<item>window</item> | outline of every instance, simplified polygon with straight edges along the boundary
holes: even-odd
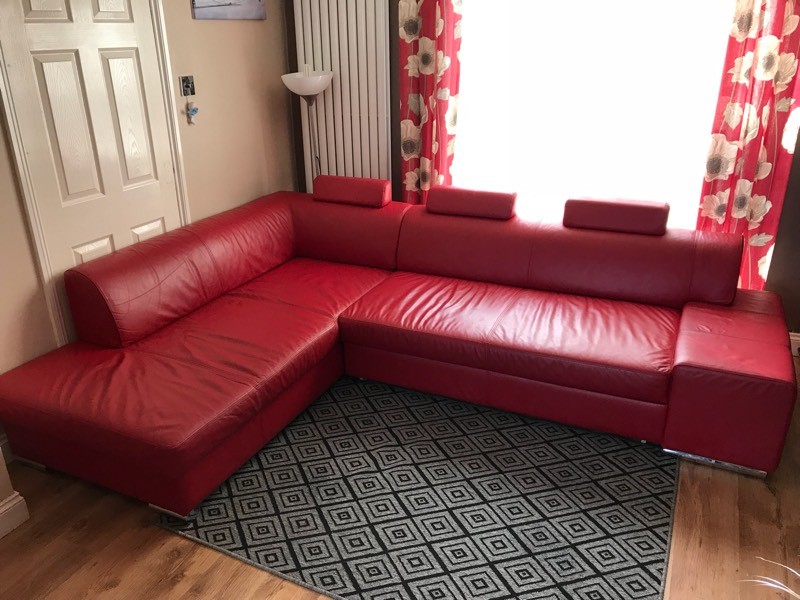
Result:
[[[458,123],[452,183],[461,187],[518,192],[518,213],[558,221],[566,198],[577,197],[644,199],[670,202],[670,225],[694,229],[717,96],[734,8],[733,0],[675,0],[668,2],[574,0],[570,2],[524,2],[520,0],[497,0],[464,3]]]

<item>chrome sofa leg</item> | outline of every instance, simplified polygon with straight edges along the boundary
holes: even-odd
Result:
[[[148,502],[148,507],[156,511],[184,521],[188,521],[188,515],[181,515],[169,510],[158,506]]]
[[[709,466],[720,468],[741,474],[762,479],[768,474],[764,471],[713,459],[680,451],[663,448],[664,453],[679,457],[689,461]]]

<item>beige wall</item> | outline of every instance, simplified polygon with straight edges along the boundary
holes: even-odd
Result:
[[[192,21],[189,0],[163,0],[173,75],[194,74],[198,93],[195,99],[201,110],[197,125],[182,124],[180,130],[185,162],[191,217],[195,220],[240,204],[271,191],[293,188],[295,180],[291,134],[290,97],[280,80],[280,75],[286,72],[287,57],[283,0],[267,0],[267,21]],[[56,347],[35,264],[4,125],[0,145],[0,373]],[[183,100],[179,98],[176,103],[183,108]]]
[[[279,78],[288,68],[283,0],[266,0],[267,17],[266,21],[196,21],[191,18],[190,1],[164,0],[164,7],[173,76],[194,75],[197,95],[195,101],[200,110],[196,125],[189,125],[182,118],[180,131],[186,169],[191,218],[195,220],[238,205],[269,192],[293,188],[295,184],[290,105],[292,99]],[[182,111],[186,102],[180,97],[175,100]]]
[[[14,491],[10,481],[9,476],[2,453],[0,450],[0,503],[12,495]]]
[[[3,123],[0,144],[0,373],[55,347],[55,341],[29,238],[21,200],[17,188],[6,130]]]
[[[800,139],[798,144],[792,166],[776,239],[776,243],[766,286],[768,290],[776,291],[781,295],[789,329],[800,334],[800,266],[800,207]]]

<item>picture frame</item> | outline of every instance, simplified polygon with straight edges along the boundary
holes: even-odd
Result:
[[[265,0],[192,0],[192,8],[193,18],[197,20],[262,20],[266,19],[266,11]]]

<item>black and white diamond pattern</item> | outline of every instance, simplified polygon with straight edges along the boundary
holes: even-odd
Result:
[[[340,598],[374,600],[456,600],[654,599],[660,597],[675,493],[676,462],[654,446],[369,381],[343,378],[216,490],[184,522],[163,516],[161,524]]]

